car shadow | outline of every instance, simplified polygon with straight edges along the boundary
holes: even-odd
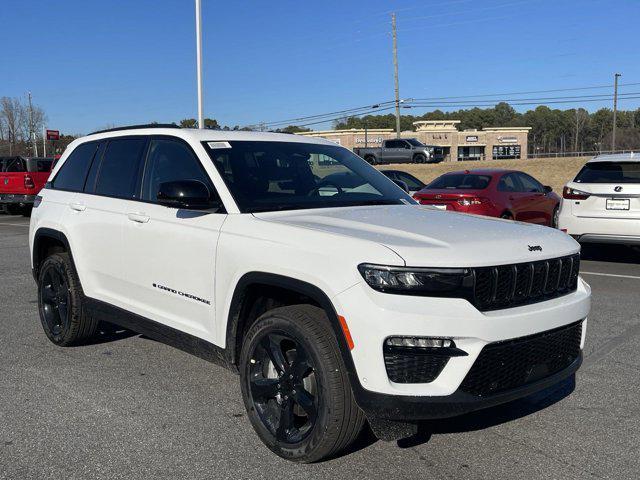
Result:
[[[610,244],[590,244],[582,244],[581,256],[582,260],[599,261],[604,262],[640,264],[640,249],[624,245]]]
[[[534,394],[502,405],[481,410],[456,417],[421,422],[418,427],[417,435],[398,441],[398,447],[403,448],[409,448],[426,443],[430,440],[432,435],[469,432],[482,430],[519,419],[545,409],[569,396],[575,390],[575,374],[565,380]]]
[[[96,334],[82,343],[83,346],[115,342],[128,338],[139,335],[138,333],[117,326],[106,322],[100,322],[98,326],[98,330]]]

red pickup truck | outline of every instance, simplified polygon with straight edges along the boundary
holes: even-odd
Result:
[[[11,214],[22,213],[28,213],[32,207],[35,198],[47,181],[53,165],[53,158],[28,158],[18,156],[14,157],[0,157],[0,207],[4,206],[7,212]]]

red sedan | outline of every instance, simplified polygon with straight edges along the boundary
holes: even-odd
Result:
[[[556,227],[560,197],[552,192],[551,187],[545,186],[529,175],[520,171],[497,169],[476,169],[448,173],[439,177],[415,194],[414,198],[422,204],[453,211],[510,219]]]

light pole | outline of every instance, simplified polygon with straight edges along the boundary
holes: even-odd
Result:
[[[392,26],[393,48],[394,77],[395,93],[395,102],[396,124],[396,137],[399,138],[401,137],[400,128],[400,110],[399,87],[398,70],[397,47],[396,15],[393,12],[392,17]]]
[[[202,76],[202,31],[201,8],[201,0],[195,0],[196,30],[196,52],[197,74],[198,122],[198,129],[204,129],[203,110],[203,99]]]
[[[615,73],[614,78],[614,88],[613,111],[613,117],[612,140],[612,151],[615,151],[616,145],[616,137],[617,103],[618,79],[622,75],[618,73]]]

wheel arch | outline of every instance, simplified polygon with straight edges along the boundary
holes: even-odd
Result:
[[[515,216],[511,210],[512,209],[506,208],[501,212],[500,216],[502,217],[506,215],[510,216],[513,220],[515,220]]]
[[[65,234],[58,230],[42,227],[35,232],[34,236],[32,253],[33,277],[37,280],[39,272],[39,267],[42,262],[50,253],[63,251],[68,253],[73,264],[74,261],[70,245]]]
[[[324,310],[328,318],[337,340],[341,354],[352,384],[354,380],[357,382],[353,360],[339,320],[338,315],[333,304],[325,292],[317,286],[298,279],[282,275],[263,272],[249,272],[242,276],[235,286],[227,318],[226,333],[226,353],[228,363],[237,368],[244,333],[255,318],[251,319],[251,310],[253,303],[252,295],[260,294],[264,291],[287,293],[309,299],[308,303],[313,303]]]

